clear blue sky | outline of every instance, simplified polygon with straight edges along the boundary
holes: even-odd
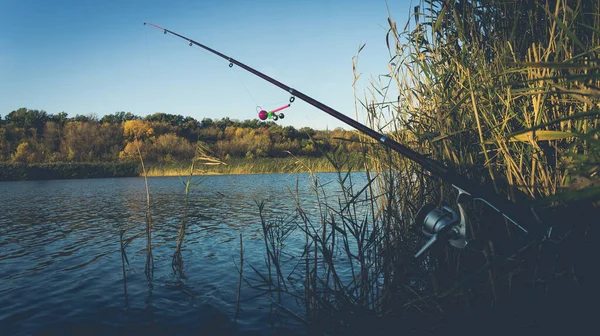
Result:
[[[226,61],[197,47],[189,47],[186,42],[142,23],[148,21],[199,41],[313,97],[351,117],[355,117],[351,61],[361,43],[366,43],[359,60],[359,69],[363,74],[358,86],[361,90],[367,87],[369,77],[386,72],[388,54],[385,41],[388,14],[385,0],[308,0],[304,1],[230,0],[163,1],[145,0],[0,0],[0,18],[3,28],[0,38],[0,116],[22,107],[44,110],[54,114],[65,110],[70,116],[95,113],[98,117],[119,111],[128,111],[141,116],[157,112],[179,114],[199,119],[228,117],[241,120],[256,118],[256,105],[272,109],[286,102],[290,95],[237,67],[230,69]],[[349,128],[336,119],[297,99],[280,124],[298,127],[308,126],[318,129],[341,127]],[[389,1],[390,12],[400,26],[404,26],[412,4],[407,1]]]

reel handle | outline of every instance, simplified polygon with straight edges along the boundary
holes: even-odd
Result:
[[[429,249],[432,245],[438,241],[438,234],[433,234],[430,239],[414,256],[416,258],[418,258]]]

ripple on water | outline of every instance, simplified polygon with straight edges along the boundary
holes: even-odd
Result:
[[[0,298],[0,334],[86,334],[92,331],[98,333],[196,334],[200,331],[226,333],[272,334],[271,300],[243,285],[241,310],[237,325],[233,321],[237,295],[238,275],[235,265],[239,263],[239,233],[244,235],[245,274],[252,274],[249,263],[260,269],[264,262],[262,234],[257,202],[265,201],[265,218],[296,214],[296,205],[287,188],[295,189],[296,175],[269,175],[217,176],[207,178],[191,191],[188,206],[184,206],[184,187],[179,178],[150,178],[154,270],[153,277],[146,277],[145,190],[143,180],[139,178],[0,182]],[[181,219],[186,211],[187,229],[182,251],[185,278],[176,277],[171,266]],[[313,192],[308,182],[308,175],[299,174],[300,201],[305,209],[315,209]],[[126,290],[125,294],[119,234],[124,229],[123,239],[131,241],[127,247]],[[300,237],[289,237],[289,251],[301,253],[304,239]],[[336,180],[335,174],[320,174],[323,180]]]

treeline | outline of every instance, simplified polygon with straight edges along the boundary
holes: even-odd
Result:
[[[189,160],[194,157],[198,142],[211,151],[213,156],[223,160],[234,158],[269,158],[284,157],[289,155],[318,157],[335,148],[350,152],[360,150],[357,133],[339,128],[333,130],[316,130],[306,127],[296,129],[291,126],[284,127],[273,122],[263,122],[256,119],[240,121],[228,118],[216,119],[205,118],[200,121],[193,118],[165,113],[155,113],[142,118],[129,112],[118,112],[101,117],[78,115],[70,118],[65,112],[50,114],[42,110],[32,110],[24,107],[0,117],[0,161],[27,164],[65,162],[121,162],[139,159],[138,149],[147,162],[172,163]]]

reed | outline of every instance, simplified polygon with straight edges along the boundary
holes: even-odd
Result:
[[[152,218],[150,209],[151,207],[150,198],[150,194],[148,182],[148,177],[143,158],[143,157],[138,144],[136,147],[139,157],[142,169],[145,184],[146,196],[146,212],[145,216],[146,222],[146,237],[147,239],[145,273],[148,280],[149,284],[151,284],[153,278],[154,270],[154,261],[152,251]]]
[[[370,80],[370,88],[359,102],[368,110],[368,125],[474,179],[492,185],[497,192],[515,201],[555,208],[538,210],[541,217],[557,231],[570,232],[572,241],[587,242],[589,226],[565,220],[575,208],[597,215],[598,186],[598,133],[600,101],[598,55],[600,48],[600,6],[597,2],[575,1],[538,1],[518,2],[421,0],[403,31],[390,16],[387,38],[391,58],[386,75]],[[424,242],[415,233],[413,214],[426,203],[452,203],[456,193],[441,181],[432,178],[414,163],[378,147],[368,147],[369,168],[381,173],[376,183],[382,197],[378,203],[389,216],[384,222],[387,237],[392,237],[382,248],[392,258],[384,263],[392,268],[391,282],[401,286],[387,287],[389,307],[414,312],[424,318],[429,314],[438,318],[440,326],[450,310],[498,314],[501,308],[530,318],[511,322],[507,327],[518,328],[530,323],[542,327],[535,310],[545,310],[544,302],[557,309],[543,318],[546,323],[559,316],[566,320],[575,316],[561,308],[562,291],[580,286],[557,269],[574,269],[575,259],[565,260],[564,256],[577,253],[558,241],[553,245],[546,240],[523,244],[510,225],[487,209],[473,204],[471,229],[473,243],[469,249],[461,251],[441,245],[432,250],[428,257],[417,263],[407,264],[409,252]],[[569,209],[560,217],[559,206]],[[411,274],[412,281],[396,275]],[[587,258],[578,248],[577,258]],[[573,190],[586,191],[572,197]],[[566,204],[576,198],[579,205]],[[552,263],[561,260],[560,267]]]
[[[382,276],[381,264],[376,262],[378,243],[381,239],[380,232],[373,229],[370,220],[375,217],[371,212],[374,208],[374,199],[370,193],[369,184],[357,189],[352,179],[352,169],[342,171],[338,169],[338,183],[342,192],[338,198],[328,194],[316,175],[310,174],[317,207],[316,213],[311,213],[300,198],[297,183],[296,190],[290,190],[290,196],[295,200],[297,209],[295,215],[281,216],[273,218],[266,215],[264,203],[257,203],[263,235],[266,256],[264,268],[250,264],[256,277],[247,276],[246,281],[251,288],[276,296],[274,300],[285,317],[290,317],[294,320],[309,325],[311,333],[339,328],[338,323],[350,316],[341,316],[349,312],[368,311],[372,308],[379,309],[380,280]],[[301,255],[292,255],[285,249],[288,245],[287,240],[293,235],[302,235],[305,244]],[[333,167],[342,167],[349,157],[342,155],[331,155],[329,159]],[[303,312],[283,306],[282,302],[289,302],[290,298],[300,303]]]
[[[391,57],[385,74],[368,80],[368,89],[359,94],[358,54],[353,59],[356,105],[365,108],[367,125],[479,182],[492,185],[498,193],[514,201],[536,206],[540,217],[553,228],[540,240],[524,241],[502,217],[480,204],[469,205],[471,244],[461,251],[441,243],[432,247],[425,258],[416,261],[412,256],[425,242],[413,217],[424,204],[452,204],[457,195],[451,187],[427,174],[420,166],[362,136],[363,155],[359,165],[346,165],[344,155],[327,155],[329,163],[337,173],[341,194],[331,199],[315,177],[313,185],[318,206],[311,214],[296,197],[297,213],[290,222],[266,218],[259,206],[267,256],[280,244],[271,242],[278,237],[273,231],[291,224],[303,233],[305,249],[290,265],[279,258],[268,257],[267,275],[254,268],[264,283],[271,283],[271,270],[292,269],[276,286],[255,286],[297,299],[304,312],[289,314],[309,324],[311,332],[340,333],[370,331],[376,322],[378,330],[428,331],[454,327],[473,332],[485,330],[490,323],[507,332],[531,328],[551,332],[556,326],[574,328],[588,324],[586,307],[576,302],[592,302],[589,295],[599,293],[592,284],[597,278],[591,255],[598,255],[598,229],[588,220],[573,222],[572,213],[598,219],[600,144],[600,6],[597,2],[556,0],[517,2],[421,0],[404,28],[399,28],[390,14],[387,41]],[[351,170],[364,171],[369,182],[363,186],[353,184]]]
[[[190,189],[192,185],[192,179],[194,175],[195,165],[196,160],[192,160],[189,170],[189,175],[187,180],[185,183],[185,189],[184,206],[182,218],[180,226],[178,233],[177,242],[172,260],[172,266],[173,272],[176,276],[178,274],[181,278],[185,278],[183,267],[184,262],[182,257],[181,252],[186,231],[186,222],[188,211],[188,204]]]
[[[281,173],[288,173],[307,172],[311,171],[318,172],[335,172],[335,169],[325,157],[318,158],[310,157],[298,157],[291,155],[285,158],[269,158],[247,159],[234,159],[224,160],[222,165],[205,166],[202,174],[207,175],[232,174],[258,174]],[[157,166],[156,165],[148,167],[148,176],[187,176],[190,168],[182,163],[181,164]],[[355,154],[352,159],[357,160]]]
[[[195,182],[193,178],[195,174],[206,174],[205,167],[225,164],[223,162],[213,156],[209,148],[204,145],[200,142],[198,142],[195,150],[195,154],[188,169],[188,177],[185,183],[184,203],[181,223],[178,232],[177,242],[172,260],[172,265],[173,273],[184,279],[185,275],[183,269],[184,263],[181,252],[186,232],[186,223],[188,212],[188,208],[190,192],[192,187],[198,186],[200,182]]]
[[[123,238],[125,231],[123,228],[119,228],[119,234],[120,250],[122,265],[123,287],[126,307],[129,307],[128,297],[127,290],[127,275],[126,271],[125,264],[129,265],[129,263],[126,252],[126,248],[127,244],[123,239]]]
[[[241,232],[240,234],[240,265],[238,270],[239,274],[238,285],[237,294],[236,305],[236,309],[234,319],[237,322],[238,315],[240,310],[241,292],[243,277],[244,254],[243,245],[243,236]]]

